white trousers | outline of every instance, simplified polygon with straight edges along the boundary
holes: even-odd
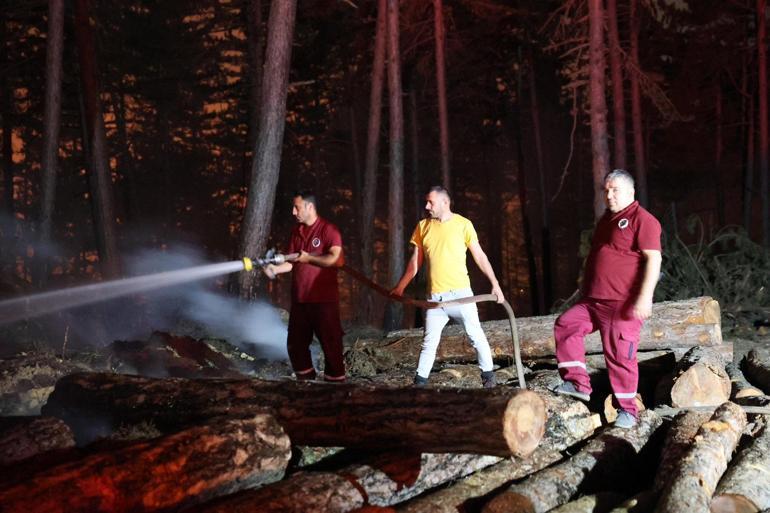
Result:
[[[423,341],[416,374],[426,379],[431,372],[443,329],[450,318],[462,324],[477,354],[479,366],[482,372],[493,370],[493,361],[489,343],[480,325],[476,303],[471,304],[429,309],[425,313],[425,324]],[[473,291],[469,288],[430,294],[429,301],[446,301],[473,296]]]

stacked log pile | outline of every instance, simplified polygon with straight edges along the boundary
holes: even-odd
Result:
[[[527,390],[517,389],[510,369],[497,369],[498,389],[481,389],[476,365],[457,365],[435,374],[429,387],[398,386],[410,378],[417,357],[409,331],[384,341],[359,341],[356,351],[391,367],[374,379],[353,377],[347,385],[223,376],[214,379],[154,378],[107,373],[72,373],[60,379],[42,410],[45,417],[29,417],[0,427],[0,512],[45,511],[345,512],[454,513],[476,511],[706,511],[758,511],[770,507],[770,435],[765,376],[768,358],[759,350],[730,367],[730,345],[721,341],[718,304],[709,298],[660,304],[642,336],[640,359],[644,361],[639,391],[642,410],[637,426],[627,429],[611,426],[611,407],[603,408],[607,381],[599,355],[587,359],[595,392],[588,404],[549,391],[560,382],[549,348],[553,318],[518,319],[527,363],[538,370],[529,373]],[[299,446],[345,448],[311,465],[298,465]],[[484,323],[498,355],[507,355],[510,334]],[[119,442],[94,441],[94,433],[103,437],[130,430],[141,425],[145,436]],[[454,361],[465,361],[449,335],[446,354]],[[665,374],[671,375],[656,395],[651,384]],[[596,341],[588,340],[588,351],[597,351]],[[58,452],[58,459],[42,457]],[[81,447],[73,449],[73,436]]]

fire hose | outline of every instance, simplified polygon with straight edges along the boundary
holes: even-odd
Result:
[[[389,290],[376,283],[359,271],[344,263],[340,268],[352,277],[375,291],[389,300],[425,309],[448,307],[491,301],[498,302],[498,297],[494,294],[486,294],[439,302],[424,300],[420,300],[403,296],[392,295]],[[520,344],[515,316],[513,310],[508,301],[504,300],[501,304],[505,308],[508,318],[510,327],[514,360],[517,372],[518,383],[521,388],[526,388],[523,365],[521,359]],[[277,265],[295,260],[299,257],[299,253],[284,255],[269,249],[264,258],[255,259],[243,258],[245,270],[251,271],[255,265],[265,267],[270,264]]]

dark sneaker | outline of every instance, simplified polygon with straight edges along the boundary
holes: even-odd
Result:
[[[486,371],[481,373],[482,382],[483,388],[495,388],[497,384],[495,375],[493,371]]]
[[[589,394],[577,391],[574,384],[569,381],[565,381],[561,384],[552,390],[558,394],[571,396],[583,401],[588,402],[590,398]]]
[[[634,427],[637,423],[637,419],[630,413],[622,409],[618,411],[618,415],[614,423],[616,427],[627,429]]]
[[[427,385],[428,383],[428,378],[423,377],[419,376],[421,375],[415,374],[414,381],[414,385],[419,387],[423,387]]]
[[[310,381],[314,380],[318,377],[317,376],[315,371],[309,371],[311,372],[301,373],[295,373],[296,380],[299,381]]]

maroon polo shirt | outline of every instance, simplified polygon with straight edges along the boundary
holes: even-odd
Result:
[[[312,264],[302,263],[293,263],[292,278],[292,301],[302,303],[316,303],[337,302],[339,298],[337,280],[337,267],[320,267]],[[300,223],[293,228],[289,244],[288,253],[295,253],[304,251],[314,256],[320,256],[328,253],[332,246],[342,246],[341,234],[336,226],[322,218],[318,217],[315,223],[309,227]]]
[[[626,300],[638,294],[643,279],[645,261],[642,250],[661,250],[661,225],[655,217],[635,201],[617,214],[607,210],[598,223],[594,232],[591,251],[587,260],[585,269],[583,293],[585,297],[608,300]]]

